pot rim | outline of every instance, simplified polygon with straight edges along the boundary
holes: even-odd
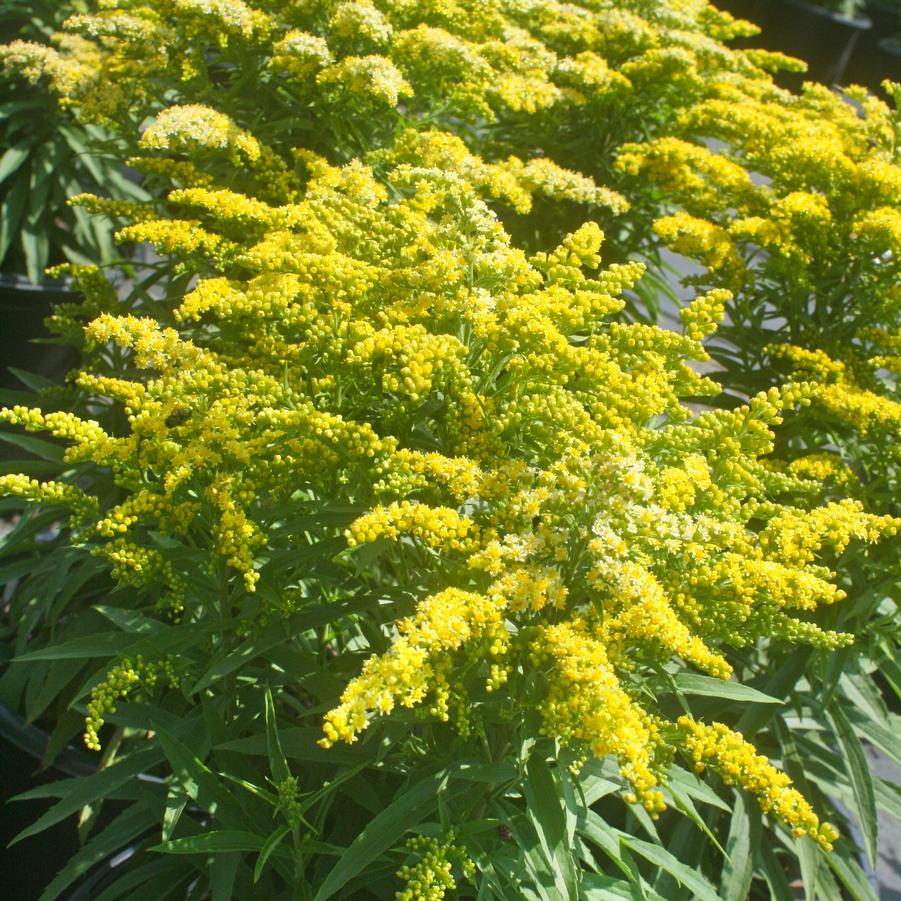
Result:
[[[836,21],[853,29],[861,31],[871,30],[873,21],[866,15],[860,15],[853,17],[849,17],[820,5],[802,0],[783,0],[789,5],[797,7],[816,15]]]

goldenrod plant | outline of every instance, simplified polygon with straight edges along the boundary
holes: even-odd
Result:
[[[0,476],[5,508],[22,515],[1,546],[10,594],[3,700],[53,728],[46,762],[78,735],[98,759],[97,773],[34,790],[61,800],[22,835],[31,835],[78,812],[85,845],[44,894],[55,899],[100,859],[131,848],[95,897],[431,898],[787,898],[797,877],[811,898],[873,897],[854,843],[850,807],[874,856],[877,806],[899,813],[898,788],[867,773],[860,735],[897,755],[895,723],[871,677],[876,664],[898,689],[895,539],[901,521],[891,499],[824,430],[830,387],[887,403],[889,352],[862,368],[867,328],[891,329],[893,258],[880,243],[893,209],[893,114],[862,94],[863,117],[818,87],[797,98],[774,87],[766,70],[789,61],[720,43],[749,29],[703,3],[402,2],[268,3],[210,0],[105,3],[69,21],[55,48],[16,42],[3,51],[4,65],[48,86],[84,121],[104,124],[152,194],[146,203],[82,194],[72,204],[118,222],[120,242],[150,242],[160,255],[141,284],[115,285],[96,267],[68,266],[85,301],[56,309],[52,324],[83,356],[66,385],[9,401],[3,436],[34,455]],[[704,262],[706,283],[682,311],[679,332],[635,320],[659,303],[661,241]],[[857,273],[875,301],[828,281],[826,250],[863,235]],[[779,276],[799,286],[786,336],[767,332]],[[848,313],[809,324],[813,288],[844,293]]]
[[[45,267],[68,260],[82,262],[109,262],[115,255],[112,223],[67,205],[67,198],[82,191],[101,191],[115,196],[137,198],[144,196],[138,185],[123,176],[120,159],[104,146],[112,137],[100,126],[78,120],[72,112],[61,108],[41,87],[28,84],[12,66],[0,78],[3,94],[0,112],[0,265],[4,273],[26,275],[35,285],[43,280]],[[32,38],[51,35],[67,17],[83,6],[78,3],[15,2],[6,0],[0,3],[0,34],[5,42],[15,36]]]

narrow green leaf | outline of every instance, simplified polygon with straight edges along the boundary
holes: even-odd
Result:
[[[287,759],[307,761],[330,762],[334,764],[343,764],[376,763],[371,755],[364,751],[354,747],[334,747],[326,750],[318,746],[317,741],[323,737],[322,729],[310,727],[292,727],[280,730],[280,742]],[[245,754],[264,756],[268,755],[267,735],[259,734],[240,739],[234,739],[216,746],[220,750],[232,751]]]
[[[133,610],[103,605],[94,605],[93,609],[105,617],[125,632],[137,634],[152,634],[168,630],[170,626],[160,621],[145,616]]]
[[[849,844],[842,842],[838,842],[831,853],[825,855],[829,866],[847,890],[854,901],[879,901],[878,897],[860,865],[849,852]]]
[[[592,874],[586,874],[581,884],[581,897],[586,901],[613,901],[613,899],[624,899],[624,901],[636,901],[642,897],[632,885],[625,881],[611,877]]]
[[[116,656],[124,651],[135,641],[132,637],[122,632],[102,632],[73,639],[41,649],[22,654],[14,659],[17,663],[47,660],[75,659]]]
[[[566,817],[560,783],[542,756],[536,752],[529,759],[526,769],[525,791],[527,816],[537,834],[542,852],[554,881],[555,889],[561,899],[578,900],[578,883],[576,866],[573,858],[571,841],[568,839]]]
[[[699,802],[713,806],[725,812],[731,812],[730,807],[717,795],[715,791],[695,774],[678,765],[672,765],[667,772],[667,780],[672,787],[677,787],[679,791]]]
[[[771,697],[786,697],[791,689],[804,674],[812,653],[811,649],[801,648],[792,653],[769,677],[764,687],[767,695]],[[735,729],[750,740],[756,732],[770,722],[775,714],[775,705],[751,703],[736,723]]]
[[[97,864],[105,860],[152,826],[153,818],[148,809],[142,804],[133,804],[119,815],[104,829],[90,840],[68,860],[66,864],[49,884],[40,897],[39,901],[53,901],[76,880]]]
[[[687,794],[683,794],[677,787],[670,784],[667,788],[672,797],[673,805],[689,819],[703,832],[724,857],[728,856],[726,851],[721,845],[716,836],[698,812],[692,800]]]
[[[18,146],[8,148],[0,159],[0,184],[4,181],[20,167],[29,156],[31,148]]]
[[[170,840],[188,802],[188,795],[180,785],[169,785],[163,814],[162,831],[162,838],[164,842]]]
[[[210,863],[210,877],[211,901],[230,901],[233,896],[236,877],[243,856],[235,851],[230,853],[217,853]]]
[[[715,697],[720,699],[768,704],[784,704],[782,700],[737,682],[691,673],[678,673],[673,678],[674,684],[682,693],[695,695]]]
[[[154,898],[170,898],[169,892],[179,883],[195,876],[197,872],[177,858],[168,857],[161,859],[156,859],[151,863],[125,870],[119,878],[99,895],[92,897],[91,901],[119,901],[124,898],[128,901],[140,901],[142,891],[146,892],[151,885]]]
[[[335,867],[331,870],[315,896],[315,901],[327,901],[370,863],[397,843],[408,830],[416,825],[427,815],[437,808],[437,796],[447,783],[447,773],[438,773],[426,777],[417,782],[392,801],[384,810],[365,826],[360,834],[342,855]]]
[[[92,775],[64,781],[71,784],[72,788],[62,799],[36,821],[16,835],[10,843],[11,846],[65,819],[87,805],[102,799],[140,773],[149,770],[159,762],[161,755],[156,749],[146,749],[135,753]]]
[[[744,901],[749,896],[754,870],[754,864],[761,831],[761,817],[759,805],[749,800],[744,791],[735,791],[733,795],[734,799],[734,810],[726,845],[727,860],[725,861],[721,883],[721,894],[724,901]]]
[[[39,374],[30,372],[14,367],[9,367],[9,371],[22,383],[36,393],[46,388],[58,387],[54,381]]]
[[[59,445],[27,435],[3,432],[0,435],[0,441],[13,445],[41,459],[56,463],[62,463],[65,449]]]
[[[187,837],[165,841],[147,849],[151,851],[169,854],[203,854],[231,852],[251,852],[260,851],[263,846],[263,839],[254,833],[237,830],[218,830]]]
[[[699,870],[707,850],[704,842],[699,841],[690,822],[682,821],[677,824],[675,829],[667,832],[666,848],[673,856],[692,869]],[[661,869],[657,869],[652,890],[671,901],[691,901],[691,893],[677,882],[672,875]]]
[[[238,803],[225,788],[214,774],[182,743],[164,731],[158,729],[157,736],[173,771],[173,775],[191,799],[212,815],[216,815],[229,821],[229,825],[240,825],[248,829],[250,824]]]
[[[859,819],[871,865],[875,866],[878,846],[878,822],[874,790],[868,764],[861,744],[839,702],[832,705],[829,712],[851,781],[857,814]]]
[[[901,734],[901,718],[891,714],[888,721],[890,729],[875,721],[869,716],[849,706],[845,710],[848,719],[856,732],[874,745],[898,764],[901,765],[901,743],[898,739],[898,735]]]
[[[763,874],[769,890],[771,901],[794,901],[795,897],[784,871],[770,843],[764,840],[758,847],[758,857],[760,861]]]
[[[265,691],[265,720],[267,736],[267,747],[271,773],[275,784],[282,783],[290,777],[290,771],[280,742],[273,697],[270,687],[266,684]]]
[[[579,834],[590,841],[603,851],[607,856],[627,877],[633,884],[640,885],[641,879],[638,867],[628,849],[623,844],[621,840],[622,833],[611,826],[595,811],[587,809],[578,825]]]
[[[270,857],[284,838],[290,831],[290,826],[286,824],[275,830],[266,840],[261,850],[254,869],[253,882],[257,883]]]
[[[43,281],[45,269],[49,260],[49,242],[45,225],[41,223],[34,225],[26,223],[21,230],[20,239],[25,259],[27,276],[35,284],[39,284]]]
[[[24,217],[26,207],[28,191],[28,179],[16,179],[0,206],[0,263],[5,257],[14,239],[19,233],[21,223]]]
[[[819,870],[821,859],[819,848],[809,836],[802,836],[793,842],[799,863],[805,896],[812,899],[816,898]]]
[[[280,623],[266,628],[257,636],[244,642],[213,663],[190,690],[190,694],[196,694],[285,641],[289,637],[311,628],[326,624],[355,611],[370,608],[377,601],[371,597],[363,597],[335,603],[319,604],[309,610],[305,610],[297,614],[287,623]]]
[[[686,866],[662,846],[623,834],[621,842],[647,860],[669,873],[681,884],[691,891],[696,898],[702,901],[721,901],[714,888],[705,878],[690,867]]]

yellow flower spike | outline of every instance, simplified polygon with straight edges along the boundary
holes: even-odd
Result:
[[[467,550],[472,546],[477,527],[473,521],[446,507],[433,507],[421,503],[404,501],[377,508],[357,519],[347,531],[346,536],[351,547],[383,537],[393,539],[402,534],[408,534],[419,539],[430,547],[451,550]]]
[[[413,616],[399,624],[400,635],[385,654],[370,658],[364,665],[361,674],[350,682],[341,697],[340,705],[326,715],[323,727],[325,737],[318,743],[327,748],[339,740],[351,742],[365,729],[372,714],[388,714],[397,703],[409,708],[419,704],[434,687],[434,667],[441,655],[454,651],[473,639],[491,636],[499,644],[499,654],[507,640],[502,618],[502,609],[493,601],[480,595],[455,589],[447,589],[420,602]],[[445,711],[439,718],[448,718]]]
[[[793,786],[789,777],[774,766],[740,735],[722,724],[703,724],[683,715],[676,722],[685,733],[684,746],[699,772],[708,766],[716,770],[728,785],[739,785],[756,796],[763,811],[788,826],[795,835],[808,835],[825,849],[830,851],[839,834],[831,824],[820,821],[809,804]]]

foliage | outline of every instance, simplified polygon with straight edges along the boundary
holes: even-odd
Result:
[[[89,216],[82,210],[67,206],[67,198],[85,190],[111,192],[119,196],[143,197],[139,188],[119,173],[119,161],[103,148],[109,139],[102,128],[78,120],[60,107],[45,91],[24,86],[21,78],[7,67],[1,80],[6,98],[0,106],[0,142],[5,150],[0,158],[0,262],[7,271],[25,271],[33,283],[41,282],[47,263],[107,261],[114,256],[111,224]],[[17,36],[34,37],[50,35],[56,27],[82,4],[14,3],[0,2],[0,30],[7,39]]]
[[[68,386],[10,398],[3,420],[64,442],[3,433],[37,457],[2,478],[6,507],[24,514],[3,544],[5,579],[17,580],[7,628],[13,661],[0,683],[7,702],[55,726],[48,759],[78,732],[103,753],[97,774],[35,791],[62,799],[28,834],[81,810],[85,846],[46,894],[54,898],[97,860],[129,844],[139,848],[100,897],[121,897],[151,883],[154,896],[289,897],[708,898],[785,897],[799,872],[810,897],[872,897],[852,844],[822,819],[847,820],[830,798],[853,808],[873,856],[876,805],[898,815],[898,790],[866,772],[861,737],[895,755],[896,724],[871,676],[878,665],[898,690],[893,405],[897,121],[885,105],[859,95],[864,117],[817,87],[797,98],[776,88],[766,72],[785,59],[720,43],[749,29],[702,3],[265,3],[255,10],[236,0],[174,0],[149,6],[119,1],[71,21],[56,50],[18,42],[5,50],[5,63],[49,84],[81,121],[109,128],[152,194],[146,204],[82,195],[76,208],[121,220],[120,241],[152,242],[163,256],[140,284],[115,290],[95,268],[72,268],[86,301],[57,311],[54,327],[84,353]],[[661,240],[705,263],[700,296],[682,311],[682,334],[634,321],[659,303],[660,271],[644,275],[638,256],[659,267]]]

